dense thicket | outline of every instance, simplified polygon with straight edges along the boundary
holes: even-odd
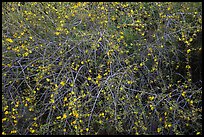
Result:
[[[198,2],[120,2],[87,2],[83,3],[55,2],[31,2],[2,2],[2,123],[2,134],[40,134],[44,135],[53,134],[168,134],[202,134],[202,129],[202,49],[202,5]]]

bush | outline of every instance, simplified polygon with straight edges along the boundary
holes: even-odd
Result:
[[[135,3],[125,2],[79,2],[75,3],[65,2],[23,2],[2,2],[2,111],[2,134],[31,134],[44,135],[53,134],[58,135],[75,134],[79,135],[86,134],[184,134],[202,134],[202,86],[201,69],[202,45],[202,7],[201,2],[166,2],[162,3],[156,2],[139,2]]]

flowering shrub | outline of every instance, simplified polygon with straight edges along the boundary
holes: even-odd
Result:
[[[202,89],[201,68],[202,42],[200,37],[202,33],[202,5],[198,2],[163,2],[136,2],[79,2],[75,3],[63,2],[24,2],[2,2],[2,112],[2,134],[31,134],[44,135],[53,134],[60,135],[75,134],[79,135],[86,134],[180,134],[202,134]]]

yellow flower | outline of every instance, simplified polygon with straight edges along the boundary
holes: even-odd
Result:
[[[197,132],[196,135],[200,135],[200,132]]]
[[[66,84],[64,83],[66,82],[62,81],[59,83],[63,86]]]
[[[53,103],[55,102],[54,99],[51,99],[50,102]]]
[[[76,93],[73,91],[71,91],[71,94],[74,95]]]
[[[29,108],[29,111],[34,111],[33,108]]]
[[[29,103],[30,100],[31,99],[27,97],[26,99]]]
[[[18,131],[15,130],[13,130],[9,133],[13,134],[14,132],[14,134]]]
[[[152,101],[154,98],[154,96],[150,96],[149,99],[150,100]]]
[[[71,123],[72,125],[75,124],[76,124],[76,120]]]
[[[30,129],[30,132],[33,133],[36,131],[34,129]]]
[[[86,128],[87,133],[89,130],[89,128]]]
[[[134,83],[131,81],[126,82],[129,84],[130,84]]]
[[[75,117],[78,118],[79,116],[78,112],[77,114],[76,112]]]
[[[2,121],[2,123],[7,120],[7,118],[3,118]]]
[[[75,98],[74,97],[73,102],[76,102],[78,100]]]
[[[189,41],[192,42],[193,40],[193,38],[190,38]]]
[[[66,132],[66,129],[63,129],[63,132]]]
[[[62,118],[65,119],[67,118],[67,115],[65,114],[64,113]]]
[[[102,124],[102,120],[99,120],[99,124]]]
[[[61,33],[59,32],[55,32],[55,35],[59,35]]]
[[[38,124],[34,122],[32,125],[36,127],[38,127]]]
[[[10,38],[8,38],[5,40],[11,43],[13,43],[13,40]]]
[[[188,117],[185,119],[189,121],[190,119],[190,117]]]
[[[97,79],[95,83],[98,84],[99,84],[99,81]]]
[[[138,99],[138,95],[136,95],[135,98]]]
[[[159,121],[162,121],[162,118],[159,118]]]
[[[110,51],[109,52],[108,50],[107,55],[110,56]]]
[[[123,37],[125,36],[120,36],[121,39],[125,38]]]
[[[50,94],[52,95],[49,97],[53,98],[54,96],[54,94]]]
[[[153,110],[154,109],[153,105],[150,104],[150,109]]]
[[[56,119],[61,119],[61,116],[57,116],[59,117],[56,117]]]
[[[34,89],[33,93],[35,94],[36,92]]]
[[[102,77],[99,73],[97,77],[99,79],[101,79]]]
[[[190,65],[186,65],[186,69],[190,69],[191,68]]]
[[[101,113],[98,115],[103,117],[104,115],[104,113]]]
[[[189,49],[188,48],[187,53],[190,53],[191,51],[191,49]]]
[[[185,97],[186,92],[184,90],[181,95],[184,97]]]
[[[74,127],[76,130],[78,128],[76,124]]]
[[[17,124],[17,120],[15,120],[13,121],[15,125]]]
[[[91,79],[91,77],[88,77],[89,82]]]
[[[64,97],[64,101],[67,101],[67,97]]]
[[[4,107],[3,111],[4,109],[4,111],[8,109],[8,106],[5,106],[7,107]]]
[[[168,127],[171,127],[172,125],[173,124],[168,124]]]
[[[75,85],[72,83],[69,85],[72,87]]]
[[[49,82],[51,80],[48,78],[46,78],[46,81]]]
[[[161,128],[157,128],[157,131],[158,133],[161,132]]]
[[[143,61],[142,63],[140,63],[141,68],[144,64]]]
[[[80,129],[81,134],[83,131],[83,129]]]
[[[111,18],[113,21],[117,19],[114,17]]]
[[[7,50],[10,50],[11,49],[10,45],[8,48],[7,46]]]
[[[25,57],[27,57],[29,54],[30,53],[26,52],[22,55]]]

